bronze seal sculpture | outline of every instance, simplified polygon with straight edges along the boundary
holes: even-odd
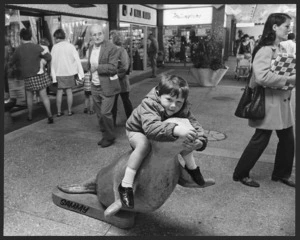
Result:
[[[135,205],[133,209],[123,207],[119,198],[118,186],[121,181],[125,171],[127,161],[132,149],[122,156],[117,158],[98,172],[97,176],[79,184],[59,185],[54,190],[52,195],[54,203],[59,206],[106,222],[114,225],[120,228],[131,228],[134,224],[136,213],[144,213],[154,211],[164,204],[178,184],[184,187],[201,188],[200,186],[195,183],[180,163],[179,154],[183,149],[182,143],[185,140],[180,138],[173,142],[157,142],[151,140],[152,150],[145,158],[136,176],[133,188],[135,199]],[[192,127],[187,119],[177,118],[171,118],[165,121],[171,121],[180,124],[187,124]],[[214,179],[205,179],[206,183],[202,188],[210,186],[215,184]]]

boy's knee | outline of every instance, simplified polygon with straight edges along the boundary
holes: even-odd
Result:
[[[184,150],[180,152],[180,155],[183,157],[188,155],[194,151],[192,150]]]

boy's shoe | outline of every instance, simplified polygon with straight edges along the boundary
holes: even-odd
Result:
[[[205,183],[205,181],[200,171],[200,169],[198,165],[197,168],[192,170],[188,169],[186,165],[185,164],[185,168],[189,174],[190,174],[192,178],[198,185],[203,186]]]
[[[123,187],[120,182],[120,184],[118,188],[119,193],[121,202],[122,202],[122,205],[126,207],[131,209],[134,208],[134,202],[133,189],[129,187]]]
[[[83,112],[85,113],[88,113],[88,109],[86,108],[85,107]]]

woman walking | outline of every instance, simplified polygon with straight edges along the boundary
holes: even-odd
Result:
[[[249,126],[255,128],[255,132],[243,153],[235,169],[233,176],[233,181],[239,181],[245,185],[252,187],[260,187],[259,183],[250,178],[249,173],[266,148],[268,144],[273,130],[275,130],[279,140],[276,151],[274,167],[271,180],[281,182],[291,187],[295,187],[295,182],[290,179],[292,171],[294,158],[294,129],[293,131],[294,119],[291,103],[291,90],[278,90],[291,84],[295,85],[295,75],[290,76],[278,75],[271,71],[271,62],[278,54],[287,51],[281,46],[280,42],[286,40],[291,28],[291,17],[283,13],[272,13],[268,18],[264,26],[264,29],[260,40],[253,52],[253,71],[249,86],[252,88],[258,84],[265,87],[265,117],[261,120],[249,120]]]

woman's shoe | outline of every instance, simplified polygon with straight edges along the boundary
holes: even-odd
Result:
[[[68,116],[71,116],[75,113],[71,111],[71,112],[68,113]]]
[[[85,107],[83,112],[85,113],[88,113],[87,107],[86,109]]]
[[[243,184],[247,186],[254,187],[260,187],[259,183],[255,181],[249,177],[239,178],[233,177],[234,182],[235,181],[239,181]]]
[[[91,111],[89,111],[90,116],[91,115],[95,113],[92,109]]]
[[[277,181],[282,182],[282,183],[287,185],[291,187],[294,187],[294,189],[296,185],[295,182],[294,182],[291,180],[287,178],[280,178],[272,176],[272,181],[276,181],[277,183]]]
[[[57,115],[57,117],[62,117],[60,116],[64,115],[64,112],[58,112]]]
[[[27,121],[32,121],[33,119],[29,117],[27,117]]]
[[[53,122],[53,117],[51,116],[52,117],[48,117],[48,124],[52,124]]]

